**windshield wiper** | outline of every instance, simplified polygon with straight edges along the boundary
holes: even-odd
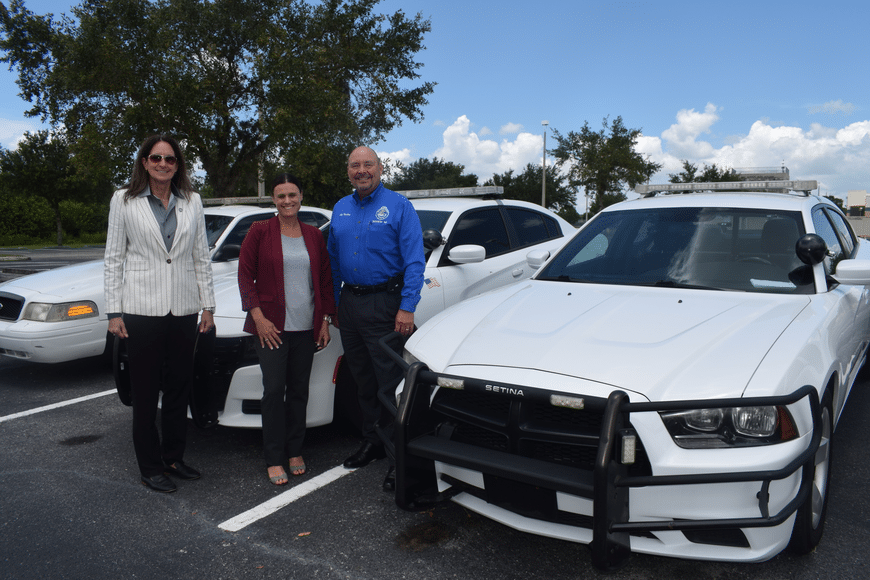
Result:
[[[673,288],[688,289],[692,289],[713,290],[721,291],[725,290],[722,288],[700,285],[683,283],[672,280],[660,280],[648,286]]]

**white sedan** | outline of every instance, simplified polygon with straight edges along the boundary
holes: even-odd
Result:
[[[11,280],[0,286],[0,355],[42,363],[58,363],[98,355],[111,350],[112,338],[107,332],[107,316],[103,291],[103,261],[99,260],[60,268]],[[205,208],[206,228],[211,255],[213,272],[216,283],[225,278],[235,280],[238,254],[242,240],[253,222],[269,218],[275,214],[273,209],[244,206],[224,206]],[[332,211],[303,206],[299,215],[304,221],[321,226],[328,222]]]
[[[408,510],[428,509],[433,501],[447,498],[516,529],[590,545],[594,564],[605,570],[619,565],[632,551],[695,559],[762,562],[789,546],[798,553],[810,552],[821,539],[826,511],[833,434],[870,342],[870,242],[857,238],[841,211],[826,199],[811,194],[816,182],[776,182],[751,184],[671,184],[639,188],[643,198],[610,206],[585,225],[555,256],[531,255],[532,266],[547,262],[532,279],[462,303],[432,318],[408,340],[404,356],[410,367],[400,391],[396,431],[397,505]],[[794,193],[731,191],[737,188],[793,188]]]

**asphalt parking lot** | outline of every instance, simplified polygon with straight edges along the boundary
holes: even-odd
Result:
[[[223,428],[200,430],[191,425],[186,461],[204,472],[202,480],[179,483],[178,493],[159,495],[140,485],[130,437],[130,410],[117,400],[110,371],[97,358],[49,366],[0,358],[0,577],[11,579],[62,578],[331,578],[374,579],[388,578],[571,579],[603,576],[592,568],[588,550],[580,545],[525,534],[487,520],[450,502],[423,513],[404,513],[379,486],[386,468],[379,462],[349,473],[339,465],[359,444],[354,435],[332,425],[309,430],[304,454],[310,472],[280,489],[268,483],[262,458],[260,431]],[[870,558],[870,515],[867,502],[870,383],[862,376],[835,437],[833,486],[826,533],[817,552],[801,558],[783,554],[760,565],[695,562],[637,555],[609,578],[755,579],[863,578]],[[229,532],[226,528],[251,509],[267,514]],[[269,501],[284,505],[273,512],[264,507]],[[72,401],[68,405],[42,410],[48,406]]]

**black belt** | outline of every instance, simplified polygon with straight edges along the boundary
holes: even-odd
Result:
[[[390,283],[384,281],[384,283],[370,286],[354,285],[345,283],[344,287],[351,291],[355,296],[360,296],[382,292],[386,292]]]
[[[357,285],[345,283],[344,287],[350,290],[356,296],[360,296],[384,292],[395,294],[401,293],[403,285],[403,273],[392,277],[383,283],[369,286],[361,285]]]

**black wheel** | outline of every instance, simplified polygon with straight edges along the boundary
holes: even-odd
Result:
[[[359,405],[358,388],[345,361],[344,357],[342,357],[336,378],[334,401],[334,423],[339,423],[353,430],[357,433],[361,433],[362,425],[362,412]]]
[[[826,515],[832,456],[832,432],[833,428],[832,405],[832,394],[830,388],[825,394],[821,404],[821,427],[822,431],[820,443],[812,467],[805,468],[804,477],[811,479],[811,494],[797,512],[793,531],[789,546],[790,551],[800,554],[805,554],[810,552],[818,545],[823,533]]]
[[[129,363],[126,348],[126,342],[119,338],[115,337],[112,352],[112,364],[114,380],[119,398],[124,405],[128,406],[132,406],[132,393],[130,379]]]

